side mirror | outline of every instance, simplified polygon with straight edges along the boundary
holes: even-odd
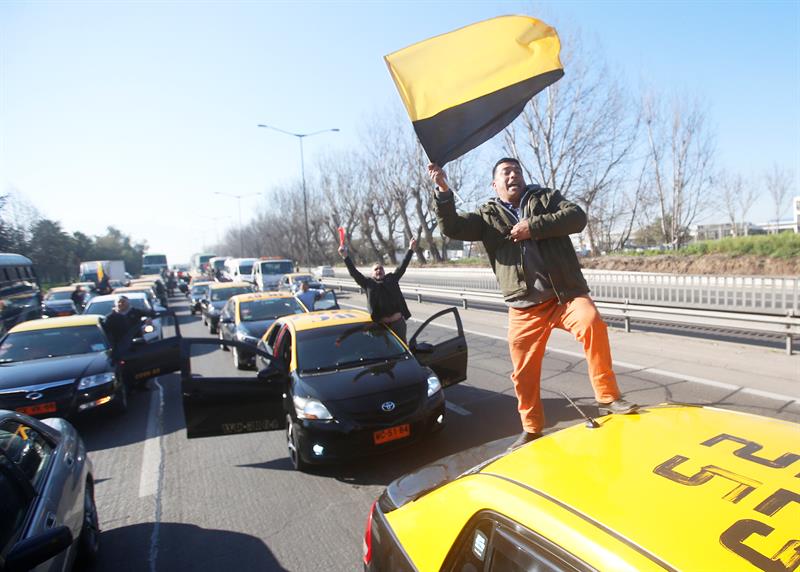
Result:
[[[420,343],[412,345],[410,349],[414,353],[426,354],[433,353],[435,349],[434,345],[427,342],[420,342]]]
[[[270,383],[278,382],[283,380],[285,376],[283,365],[281,361],[274,358],[266,367],[259,370],[257,376],[258,379],[265,382]]]
[[[52,558],[68,548],[73,543],[73,537],[68,527],[62,525],[46,531],[41,534],[25,539],[16,543],[6,556],[4,570],[8,572],[20,572],[27,571]]]

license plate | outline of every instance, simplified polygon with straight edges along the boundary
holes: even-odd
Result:
[[[16,411],[29,415],[36,415],[49,413],[53,413],[57,410],[55,402],[47,402],[38,404],[35,405],[25,406],[17,408]]]
[[[410,423],[388,428],[383,430],[375,431],[373,435],[374,443],[378,445],[410,436]]]

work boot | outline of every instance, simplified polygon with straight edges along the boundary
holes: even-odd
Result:
[[[637,404],[629,402],[621,398],[620,398],[609,403],[598,403],[598,408],[602,411],[617,414],[628,414],[636,412],[639,407]]]
[[[517,448],[525,444],[535,440],[542,437],[542,433],[538,432],[534,433],[523,431],[519,436],[508,448],[509,451]]]

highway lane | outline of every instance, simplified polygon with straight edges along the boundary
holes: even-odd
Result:
[[[359,567],[365,518],[371,502],[391,479],[445,455],[501,437],[513,438],[520,429],[509,379],[510,364],[498,314],[475,311],[462,312],[471,350],[467,382],[447,390],[448,420],[444,431],[419,445],[387,456],[376,457],[346,466],[325,468],[310,474],[294,473],[287,458],[283,431],[193,440],[186,440],[177,375],[167,375],[150,382],[147,390],[133,394],[129,412],[119,419],[97,413],[75,421],[88,446],[97,477],[96,495],[102,530],[98,570],[316,570],[352,570]],[[618,367],[620,382],[629,396],[645,405],[669,400],[706,403],[800,422],[800,407],[797,402],[786,402],[628,367]],[[579,416],[557,392],[562,390],[586,406],[592,401],[584,363],[573,341],[572,352],[559,349],[564,340],[554,335],[554,352],[549,352],[544,363],[543,394],[549,430],[578,421]],[[235,370],[229,353],[210,347],[199,349],[193,360],[193,371],[208,375],[255,375]],[[184,336],[210,336],[196,317],[189,317],[184,301],[175,297],[173,307],[178,309]],[[419,320],[439,310],[441,306],[412,304],[412,311]],[[343,304],[363,305],[361,295],[343,298]],[[437,335],[447,336],[448,329],[440,328]],[[409,334],[414,332],[417,322],[410,323]]]

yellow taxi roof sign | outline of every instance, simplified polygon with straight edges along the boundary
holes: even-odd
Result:
[[[100,316],[96,315],[71,315],[73,316],[56,317],[43,319],[39,319],[23,322],[13,327],[9,333],[14,333],[32,331],[60,328],[74,327],[92,325],[97,325],[100,320]]]
[[[245,282],[210,282],[210,289],[217,290],[238,287],[252,287],[252,284]]]
[[[332,310],[306,313],[287,316],[281,319],[293,326],[296,331],[300,331],[335,326],[345,324],[350,324],[368,322],[372,320],[368,313],[361,310],[349,310]]]
[[[284,298],[292,298],[293,296],[291,293],[287,292],[269,291],[271,292],[257,292],[241,294],[234,296],[233,299],[240,303],[244,302],[267,299]]]

